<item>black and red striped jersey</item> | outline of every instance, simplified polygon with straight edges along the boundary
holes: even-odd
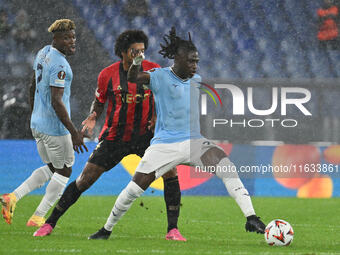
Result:
[[[127,71],[124,70],[122,61],[119,61],[103,69],[99,74],[97,84],[96,97],[99,102],[104,103],[108,100],[108,104],[105,123],[101,131],[99,138],[114,141],[123,141],[127,142],[136,138],[146,133],[149,119],[150,120],[154,113],[154,102],[151,90],[145,85],[139,86],[135,83],[131,83],[127,81]],[[158,64],[145,60],[141,64],[141,71],[147,71],[151,69],[160,67]]]

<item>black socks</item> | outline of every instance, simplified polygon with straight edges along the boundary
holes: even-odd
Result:
[[[54,208],[52,213],[48,219],[45,222],[49,224],[54,228],[57,222],[62,215],[67,211],[69,207],[75,203],[81,195],[82,193],[83,192],[79,191],[76,185],[76,181],[74,181],[68,185],[65,190],[59,201]]]
[[[177,225],[180,209],[181,193],[179,184],[177,175],[176,177],[172,177],[165,180],[164,181],[164,197],[166,204],[167,213],[168,225],[168,232],[172,229],[177,227]]]

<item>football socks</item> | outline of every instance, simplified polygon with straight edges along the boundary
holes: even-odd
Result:
[[[30,177],[25,180],[13,193],[14,193],[18,201],[27,194],[36,189],[41,187],[42,186],[49,180],[50,180],[53,174],[47,165],[44,166],[39,168],[33,171]]]
[[[72,181],[66,188],[64,192],[59,201],[53,210],[52,214],[50,216],[46,221],[46,223],[49,223],[54,228],[59,218],[67,211],[69,207],[75,203],[81,195],[83,193],[77,188],[76,183],[76,181]]]
[[[239,177],[237,172],[235,171],[217,171],[216,174],[223,182],[230,196],[234,198],[237,203],[242,211],[245,217],[252,216],[250,215],[255,215],[255,213],[250,196],[247,190],[244,186]],[[229,166],[227,165],[234,164],[226,157],[225,156],[217,165],[217,169],[223,169],[223,166]]]
[[[47,185],[45,194],[42,200],[36,210],[34,214],[35,215],[40,217],[44,217],[47,213],[49,210],[60,197],[70,177],[66,177],[61,175],[57,173],[54,173],[48,185]]]
[[[131,181],[130,181],[128,185],[126,187],[119,195],[115,203],[108,219],[104,227],[107,231],[112,231],[112,230],[115,224],[116,225],[119,220],[126,212],[131,206],[134,201],[139,197],[140,197],[144,190],[138,186],[135,182]]]
[[[175,228],[178,229],[177,224],[180,211],[181,192],[178,180],[178,179],[177,175],[176,177],[172,177],[164,180],[164,197],[166,205],[168,223],[168,227],[167,232]]]

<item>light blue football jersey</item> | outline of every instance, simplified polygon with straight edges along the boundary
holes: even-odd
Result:
[[[199,91],[201,78],[199,75],[195,74],[193,78],[184,81],[173,73],[170,67],[158,68],[150,71],[150,82],[149,86],[153,93],[156,106],[157,119],[155,129],[155,134],[150,144],[180,142],[189,139],[201,138],[199,116],[199,99],[200,93]]]
[[[36,86],[34,102],[34,107],[31,119],[31,128],[36,130],[44,134],[55,136],[60,136],[68,134],[70,133],[65,127],[57,116],[51,102],[51,86],[58,87],[63,87],[64,89],[62,100],[70,116],[70,102],[71,86],[73,75],[71,67],[63,54],[52,46],[48,45],[41,49],[36,56],[33,67],[36,79]]]

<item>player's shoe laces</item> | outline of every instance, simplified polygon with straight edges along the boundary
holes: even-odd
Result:
[[[186,238],[183,237],[177,228],[174,228],[170,230],[167,234],[165,238],[167,240],[184,241],[186,241]]]
[[[50,224],[46,223],[41,227],[35,232],[34,232],[33,236],[45,236],[50,235],[53,230],[53,228]]]
[[[46,221],[44,217],[41,217],[36,215],[32,215],[31,217],[26,224],[26,226],[31,227],[41,227],[45,222]]]
[[[264,223],[260,220],[260,217],[255,216],[257,215],[254,215],[247,217],[247,221],[245,225],[245,227],[246,231],[259,233],[264,234],[265,232],[265,227],[266,227]]]
[[[107,240],[110,236],[112,232],[107,230],[103,227],[95,233],[88,237],[89,240]]]
[[[15,195],[13,194],[15,193],[8,193],[10,194],[5,194],[0,197],[0,201],[2,205],[2,209],[1,212],[3,216],[3,217],[8,224],[11,224],[17,200]]]

